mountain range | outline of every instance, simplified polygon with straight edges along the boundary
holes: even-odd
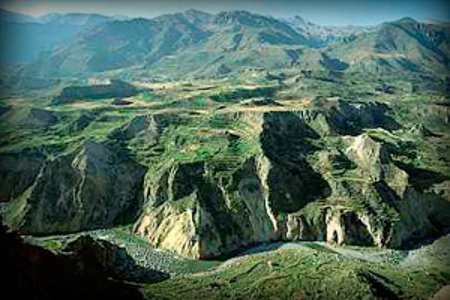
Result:
[[[49,79],[89,77],[93,74],[120,70],[119,74],[145,74],[151,76],[157,74],[177,78],[186,76],[199,77],[219,77],[238,72],[250,70],[296,69],[307,69],[330,72],[363,72],[388,73],[394,70],[407,74],[423,74],[441,79],[449,74],[449,45],[450,26],[445,23],[420,23],[410,18],[406,18],[372,27],[358,27],[354,26],[338,27],[316,25],[298,16],[287,20],[240,11],[221,12],[215,15],[193,10],[182,13],[163,15],[152,19],[116,17],[110,17],[94,14],[50,14],[37,18],[1,11],[2,70],[9,70],[15,64],[20,63],[10,75],[8,84],[30,88],[49,85]]]

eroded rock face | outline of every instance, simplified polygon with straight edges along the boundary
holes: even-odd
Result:
[[[362,217],[353,212],[347,211],[329,211],[326,216],[326,227],[327,231],[326,236],[326,241],[331,244],[335,244],[339,245],[346,244],[351,245],[370,246],[374,246],[374,240],[372,234],[369,230],[370,224],[364,223],[365,218]]]
[[[22,232],[43,234],[63,232],[70,232],[107,227],[133,221],[139,212],[142,205],[142,183],[145,172],[145,168],[130,160],[124,152],[102,144],[88,141],[84,143],[81,150],[49,161],[43,166],[31,187],[12,203],[7,214],[10,223]]]
[[[388,246],[397,247],[408,247],[413,246],[425,239],[440,236],[448,232],[450,225],[450,200],[430,191],[424,192],[420,192],[412,187],[408,187],[402,195],[402,199],[396,203],[399,213],[399,222],[394,226],[391,240]],[[444,184],[450,184],[447,180]]]
[[[156,188],[155,199],[136,225],[135,232],[147,238],[152,245],[172,250],[184,255],[195,258],[208,258],[229,253],[247,245],[276,238],[273,221],[273,216],[268,208],[267,196],[267,189],[264,185],[268,162],[262,157],[252,157],[242,163],[240,167],[227,178],[215,172],[213,167],[202,162],[176,165],[161,176],[161,180]]]
[[[446,181],[439,182],[439,177],[434,181],[429,181],[428,189],[423,189],[421,185],[417,185],[417,170],[400,168],[390,157],[388,150],[380,143],[363,134],[352,139],[352,142],[346,151],[346,155],[358,166],[357,170],[362,180],[358,183],[343,182],[333,185],[332,197],[343,200],[344,210],[336,210],[336,204],[326,216],[327,220],[327,241],[339,244],[357,244],[365,241],[369,244],[399,248],[411,246],[428,236],[441,235],[450,228],[450,202],[442,187],[446,185]],[[359,236],[359,238],[347,238],[349,234]],[[347,229],[351,222],[353,230]]]
[[[286,235],[286,216],[301,209],[309,203],[327,196],[330,192],[327,182],[311,168],[305,157],[316,150],[307,140],[318,138],[318,134],[310,128],[295,113],[277,114],[268,113],[262,116],[261,141],[262,154],[248,158],[230,172],[223,173],[214,162],[201,162],[176,164],[163,173],[148,193],[150,206],[137,223],[135,230],[137,234],[147,237],[150,243],[156,246],[173,250],[184,255],[196,258],[208,258],[229,253],[251,244],[276,240],[288,236],[309,237],[314,238],[314,229],[306,228],[304,235],[292,230]],[[291,222],[300,222],[295,220],[291,217]]]
[[[351,145],[346,150],[346,156],[354,162],[358,168],[359,173],[369,182],[374,182],[383,181],[399,194],[403,192],[408,184],[408,174],[391,161],[388,149],[381,143],[374,140],[366,134],[363,134],[351,139]]]
[[[37,151],[24,151],[24,152],[13,154],[6,154],[0,155],[0,202],[6,202],[14,200],[28,189],[33,183],[43,166],[46,159],[44,155]]]
[[[195,258],[208,258],[231,253],[240,248],[256,243],[278,240],[324,240],[334,244],[406,248],[424,237],[441,234],[450,227],[450,208],[444,180],[430,180],[417,183],[416,173],[392,160],[388,147],[365,134],[342,137],[341,148],[319,148],[316,143],[322,135],[333,134],[328,130],[319,132],[312,128],[327,128],[315,112],[305,113],[265,113],[260,116],[260,154],[248,157],[227,173],[220,172],[216,162],[174,163],[147,187],[147,208],[135,226],[136,234],[146,237],[152,245],[172,250],[182,255]],[[374,126],[384,115],[363,121]]]

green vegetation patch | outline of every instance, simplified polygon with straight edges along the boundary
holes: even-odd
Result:
[[[147,298],[174,299],[304,299],[357,299],[374,298],[389,295],[399,298],[426,299],[449,280],[439,272],[404,266],[400,267],[393,263],[373,263],[356,259],[347,258],[338,254],[308,247],[303,249],[285,249],[254,255],[240,259],[214,272],[196,276],[176,278],[159,283],[145,286],[142,291]]]

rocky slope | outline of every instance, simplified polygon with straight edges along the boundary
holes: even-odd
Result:
[[[388,146],[364,133],[359,133],[357,128],[378,127],[395,128],[399,126],[385,114],[387,107],[376,104],[348,104],[352,109],[340,104],[326,116],[319,111],[283,112],[271,112],[252,116],[252,122],[257,122],[255,134],[259,136],[259,144],[257,152],[227,165],[224,171],[223,159],[191,162],[173,162],[162,172],[149,181],[147,197],[149,203],[135,227],[136,234],[146,237],[152,245],[175,251],[186,256],[197,258],[208,258],[229,253],[251,244],[275,240],[326,240],[331,243],[342,244],[384,246],[398,248],[411,246],[427,237],[441,234],[449,229],[450,203],[448,196],[439,191],[446,190],[449,181],[438,176],[423,186],[416,185],[419,175],[414,169],[393,160]],[[321,139],[343,129],[355,135],[338,136],[337,144],[325,147],[318,143]],[[355,127],[349,129],[349,122]]]
[[[143,200],[141,186],[145,172],[145,168],[132,161],[127,155],[115,147],[100,143],[87,141],[78,151],[46,161],[39,170],[33,181],[22,182],[25,177],[21,174],[12,178],[14,187],[18,183],[17,187],[24,192],[11,203],[8,214],[8,222],[22,232],[37,234],[46,234],[60,232],[68,232],[107,227],[133,221],[139,212]],[[20,161],[28,168],[33,166],[32,162]],[[7,173],[11,177],[15,174]]]

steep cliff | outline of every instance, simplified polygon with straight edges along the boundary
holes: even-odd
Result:
[[[385,127],[386,132],[401,128],[387,113],[388,107],[381,104],[350,104],[339,102],[335,106],[325,111],[320,109],[289,112],[243,113],[234,117],[251,127],[251,134],[257,137],[257,150],[244,152],[224,173],[222,160],[215,156],[207,160],[183,161],[171,160],[164,168],[163,172],[147,174],[146,199],[148,205],[135,226],[136,234],[146,237],[151,245],[175,251],[183,255],[195,258],[209,258],[230,253],[251,244],[277,240],[323,240],[338,244],[408,247],[427,237],[441,234],[450,228],[450,204],[448,196],[442,192],[448,184],[444,179],[433,182],[423,190],[416,186],[418,173],[393,159],[389,145],[362,132],[367,128]],[[245,133],[237,133],[236,140],[246,139]]]

